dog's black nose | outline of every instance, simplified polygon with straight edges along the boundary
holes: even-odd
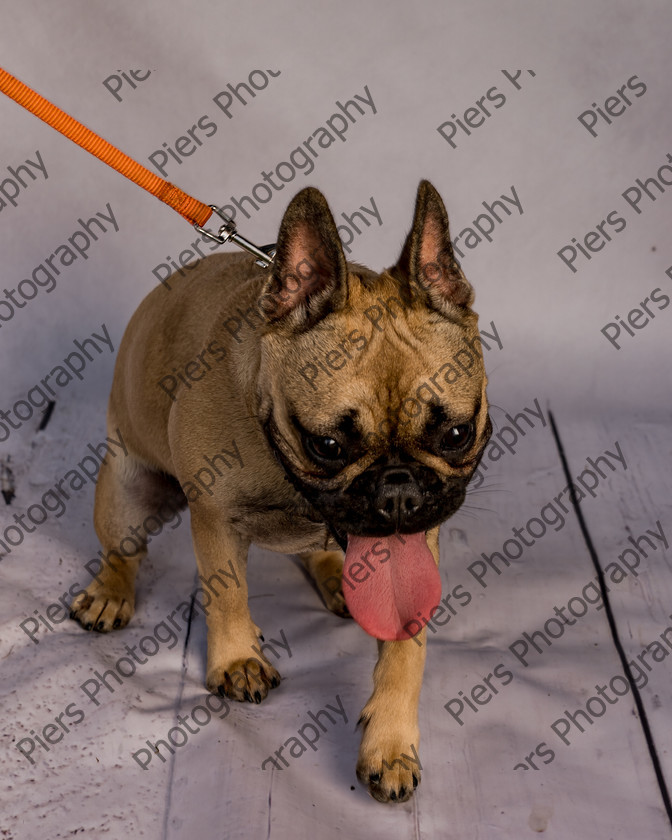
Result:
[[[387,467],[379,476],[375,493],[374,505],[377,512],[387,524],[392,524],[397,529],[402,526],[406,518],[416,513],[422,504],[423,496],[410,470],[403,467]]]

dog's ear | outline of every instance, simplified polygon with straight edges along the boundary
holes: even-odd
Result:
[[[414,293],[419,293],[428,305],[444,314],[455,313],[454,307],[469,307],[473,301],[473,291],[455,258],[450,237],[448,216],[441,197],[429,181],[423,179],[418,188],[412,229],[408,235],[396,267],[408,280]]]
[[[291,201],[284,215],[279,232],[276,255],[272,267],[272,274],[262,290],[259,304],[269,323],[281,323],[290,329],[301,330],[309,328],[331,311],[338,309],[344,302],[347,293],[346,282],[347,271],[345,258],[335,222],[325,198],[317,189],[310,187],[302,190]]]

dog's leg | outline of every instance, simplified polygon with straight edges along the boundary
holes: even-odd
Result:
[[[426,627],[413,638],[406,641],[378,641],[379,657],[374,670],[374,689],[360,716],[364,729],[357,766],[357,776],[374,798],[382,802],[408,800],[421,779],[421,766],[418,753],[419,745],[418,706],[425,660]],[[438,527],[427,533],[428,545],[438,566]]]
[[[264,655],[259,645],[259,629],[251,618],[248,605],[248,590],[246,578],[247,554],[250,545],[232,529],[227,526],[219,510],[206,511],[197,504],[192,507],[192,533],[200,580],[204,589],[211,597],[207,610],[207,664],[206,687],[212,692],[237,700],[260,703],[267,695],[269,690],[280,684],[280,675]]]
[[[418,704],[425,658],[425,628],[413,639],[399,642],[391,641],[379,642],[379,657],[374,672],[374,690],[359,719],[364,727],[357,765],[357,776],[374,798],[382,802],[407,800],[421,779],[421,767],[418,755],[419,736],[418,717]]]
[[[326,551],[322,550],[300,554],[299,557],[304,567],[314,582],[327,608],[335,614],[341,617],[347,618],[351,616],[344,599],[342,585],[343,551]]]
[[[101,569],[86,589],[72,601],[70,615],[86,629],[105,632],[126,626],[134,613],[135,597],[135,579],[140,563],[147,553],[147,533],[144,524],[156,533],[156,528],[174,520],[177,511],[186,506],[186,500],[175,480],[163,474],[151,471],[129,452],[125,457],[108,455],[101,465],[95,492],[94,524],[104,553]]]

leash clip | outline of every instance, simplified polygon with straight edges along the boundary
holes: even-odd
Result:
[[[264,269],[270,267],[276,252],[276,244],[271,244],[263,246],[257,246],[245,238],[238,234],[235,224],[218,206],[210,204],[210,208],[225,222],[216,234],[195,223],[194,228],[203,236],[221,244],[230,241],[257,257],[255,264]]]

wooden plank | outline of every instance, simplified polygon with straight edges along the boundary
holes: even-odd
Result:
[[[672,521],[672,481],[667,466],[672,448],[672,439],[668,424],[662,416],[659,421],[632,411],[613,418],[604,417],[589,426],[581,426],[581,441],[594,447],[599,440],[621,439],[623,452],[628,464],[626,481],[614,482],[611,492],[585,511],[587,526],[611,590],[609,596],[617,623],[619,635],[641,693],[668,785],[672,784],[672,733],[668,719],[672,701],[672,661],[669,657],[672,646]],[[570,462],[575,459],[578,423],[570,417],[560,417],[560,429]]]

